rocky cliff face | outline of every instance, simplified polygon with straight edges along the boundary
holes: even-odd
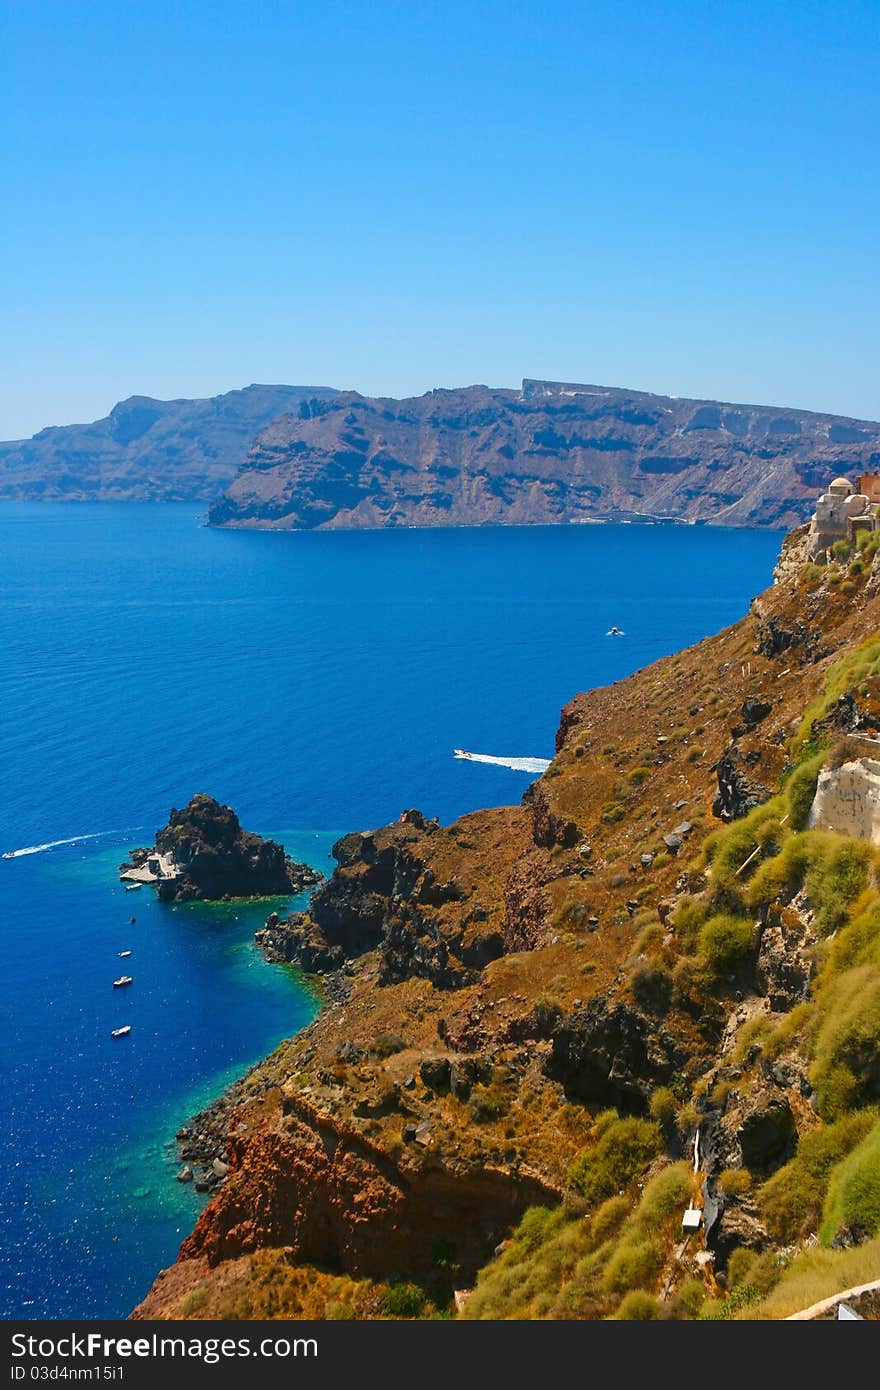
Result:
[[[694,1317],[702,1306],[725,1318],[754,1307],[774,1317],[833,1293],[814,1278],[858,1285],[880,1261],[880,1217],[857,1196],[873,1170],[880,1098],[880,896],[876,852],[868,841],[808,828],[820,769],[851,764],[854,744],[880,727],[880,562],[869,555],[819,571],[797,560],[795,539],[773,586],[734,627],[603,690],[576,696],[563,711],[555,761],[519,807],[479,812],[445,828],[412,811],[376,833],[345,837],[336,847],[337,869],[304,915],[270,924],[282,956],[335,972],[325,1012],[247,1076],[222,1113],[224,1175],[173,1269],[161,1277],[135,1316],[242,1316],[272,1269],[272,1316],[314,1315],[317,1287],[327,1315],[338,1315],[337,1294],[315,1281],[333,1276],[350,1306],[386,1315],[453,1304],[470,1317]],[[685,1207],[700,1209],[698,1230],[684,1241],[680,1224]],[[748,788],[731,791],[731,767],[748,770]],[[800,1295],[802,1269],[815,1281]]]
[[[612,388],[524,381],[522,391],[470,387],[437,391],[409,400],[369,399],[350,391],[272,422],[257,439],[237,477],[209,512],[212,525],[280,529],[314,529],[576,522],[662,518],[725,524],[788,527],[808,518],[819,489],[835,473],[858,473],[880,458],[880,424],[792,410],[680,399]]]
[[[301,892],[319,882],[322,876],[306,865],[293,862],[279,844],[242,829],[235,811],[203,793],[197,793],[183,810],[172,809],[167,826],[157,833],[154,850],[137,851],[135,862],[146,863],[153,854],[163,856],[173,872],[158,879],[158,895],[165,900],[216,900],[239,897],[267,897]]]
[[[304,400],[330,398],[334,393],[328,388],[255,385],[208,399],[162,401],[147,397],[132,397],[117,404],[106,418],[92,423],[46,428],[29,440],[0,443],[0,499],[25,500],[212,501],[234,477],[255,435],[279,414],[298,410]]]

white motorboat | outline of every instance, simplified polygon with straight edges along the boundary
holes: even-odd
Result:
[[[111,1037],[116,1038],[124,1036],[130,1033],[131,1029],[131,1025],[126,1025],[119,1028],[111,1030]]]
[[[113,981],[113,987],[115,988],[127,986],[133,982],[133,977],[128,975],[124,975]]]

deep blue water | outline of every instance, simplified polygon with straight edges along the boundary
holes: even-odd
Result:
[[[293,972],[265,965],[250,942],[266,906],[161,906],[148,890],[125,894],[114,873],[125,846],[142,842],[198,789],[234,805],[246,826],[282,837],[291,853],[325,869],[335,833],[381,824],[411,805],[447,820],[469,809],[519,799],[530,775],[452,758],[453,746],[501,756],[551,756],[560,706],[578,690],[609,682],[736,619],[768,580],[780,539],[778,533],[628,526],[282,535],[208,531],[190,506],[0,505],[0,853],[90,834],[97,837],[0,862],[0,1015],[3,1031],[0,1053],[0,1310],[6,1316],[124,1316],[191,1228],[200,1199],[174,1180],[173,1131],[196,1107],[311,1016],[315,1003]],[[121,998],[109,985],[128,947],[134,984]],[[131,1036],[112,1042],[109,1028],[130,1021]],[[622,639],[604,636],[613,623],[625,630]]]

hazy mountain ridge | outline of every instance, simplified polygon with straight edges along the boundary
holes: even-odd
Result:
[[[136,395],[118,403],[105,418],[90,423],[48,427],[27,440],[0,443],[0,498],[10,500],[212,501],[235,475],[255,435],[279,414],[297,409],[304,399],[325,399],[334,394],[331,388],[276,385],[253,385],[209,398],[164,401]]]
[[[367,398],[353,391],[272,422],[255,441],[237,477],[209,514],[213,525],[275,529],[321,529],[494,524],[533,524],[660,517],[738,525],[788,526],[803,521],[830,472],[857,472],[880,463],[880,423],[787,408],[744,405],[662,396],[619,388],[525,380],[520,391],[475,386],[435,391],[410,399]]]

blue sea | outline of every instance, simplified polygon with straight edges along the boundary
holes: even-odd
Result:
[[[596,526],[284,535],[211,531],[193,507],[181,505],[0,504],[0,853],[0,917],[2,927],[0,1089],[0,1312],[7,1317],[110,1317],[127,1315],[192,1227],[202,1199],[175,1180],[174,1132],[201,1104],[315,1014],[315,998],[293,970],[266,965],[251,943],[267,905],[159,905],[148,890],[124,893],[115,873],[127,847],[144,842],[199,789],[233,805],[246,827],[280,837],[294,856],[328,871],[330,844],[342,831],[376,826],[415,806],[446,821],[477,807],[519,800],[532,775],[503,766],[454,759],[454,746],[505,759],[551,757],[560,708],[576,691],[610,682],[735,620],[770,579],[779,533],[683,527]],[[134,985],[113,991],[122,951]],[[128,1023],[133,1032],[114,1042],[109,1029]]]

